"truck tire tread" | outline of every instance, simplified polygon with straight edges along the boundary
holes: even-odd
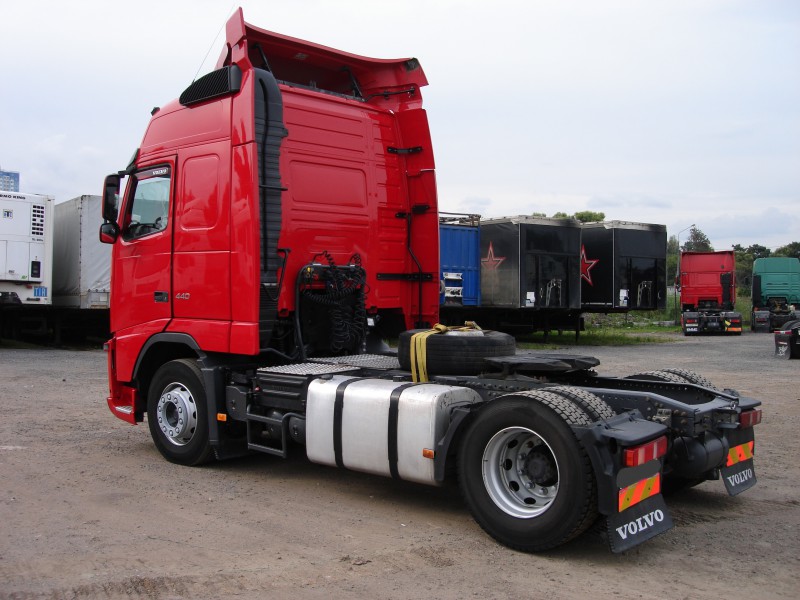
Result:
[[[548,392],[555,393],[570,400],[577,405],[588,415],[589,419],[593,422],[600,420],[612,418],[616,414],[608,404],[596,395],[586,390],[572,386],[559,386],[551,388],[546,388]]]
[[[214,456],[212,447],[209,442],[208,413],[202,374],[195,360],[189,359],[178,359],[166,363],[157,370],[149,388],[147,407],[147,419],[152,438],[159,452],[170,462],[187,466],[197,466],[209,462]],[[191,436],[182,444],[175,444],[163,433],[158,424],[158,404],[162,396],[170,386],[176,386],[186,399],[191,397],[193,407],[196,407],[196,426]]]

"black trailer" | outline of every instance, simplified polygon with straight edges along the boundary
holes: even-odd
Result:
[[[665,225],[612,221],[584,224],[582,230],[581,269],[581,307],[584,312],[626,312],[632,310],[658,310],[666,308],[666,252],[667,234]]]

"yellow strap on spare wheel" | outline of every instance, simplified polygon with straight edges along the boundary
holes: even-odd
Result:
[[[451,331],[482,330],[476,323],[471,321],[465,323],[464,327],[448,327],[438,323],[430,330],[419,332],[411,336],[410,345],[410,358],[412,378],[413,383],[429,381],[427,370],[427,338],[432,335],[441,334]]]

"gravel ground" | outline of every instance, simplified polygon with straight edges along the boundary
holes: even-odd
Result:
[[[113,417],[106,406],[105,354],[97,350],[11,349],[0,346],[0,479],[0,599],[57,598],[337,598],[541,598],[556,599],[683,598],[797,598],[800,567],[800,503],[797,492],[800,453],[795,446],[800,425],[800,361],[774,359],[772,335],[746,333],[740,337],[670,337],[670,343],[641,346],[585,348],[576,352],[601,358],[601,372],[620,376],[666,366],[698,370],[720,387],[730,387],[764,402],[764,422],[757,428],[756,487],[737,497],[728,497],[721,482],[708,482],[667,500],[676,526],[669,532],[622,555],[615,555],[599,542],[584,537],[554,551],[534,556],[516,552],[494,543],[471,519],[454,486],[431,488],[312,465],[298,451],[285,460],[261,455],[192,469],[164,462],[151,443],[146,425],[132,427]]]

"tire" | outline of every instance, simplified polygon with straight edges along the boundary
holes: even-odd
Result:
[[[201,372],[195,361],[188,359],[181,359],[165,363],[156,373],[149,388],[147,413],[150,432],[157,449],[168,461],[188,466],[200,465],[211,460],[213,450],[209,443],[208,418],[206,396]]]
[[[672,368],[664,369],[645,372],[628,376],[627,379],[641,379],[659,381],[674,383],[688,383],[702,386],[717,391],[719,390],[705,377],[695,372],[689,370]]]
[[[596,395],[586,390],[571,386],[555,386],[557,387],[547,388],[546,391],[557,394],[568,399],[581,408],[587,415],[592,422],[612,418],[616,414],[613,410],[606,402]]]
[[[641,379],[653,381],[658,381],[674,383],[687,383],[687,381],[682,377],[673,373],[671,373],[665,370],[655,370],[631,375],[626,377],[626,379]]]
[[[514,355],[516,351],[516,341],[512,335],[496,331],[483,331],[482,334],[451,332],[430,335],[426,340],[427,370],[430,375],[474,375],[486,370],[485,358]],[[398,339],[398,358],[401,368],[405,370],[411,370],[411,339],[414,334],[427,330],[419,329],[402,332]]]
[[[709,380],[705,377],[691,370],[672,368],[659,370],[661,371],[673,374],[683,378],[686,382],[701,386],[713,390],[719,391],[717,387]]]
[[[525,552],[543,551],[560,545],[583,533],[597,518],[597,487],[589,457],[569,425],[590,425],[590,419],[583,410],[567,398],[545,391],[533,391],[506,396],[488,403],[469,425],[461,441],[458,459],[459,482],[466,504],[478,524],[491,536],[504,545]]]

